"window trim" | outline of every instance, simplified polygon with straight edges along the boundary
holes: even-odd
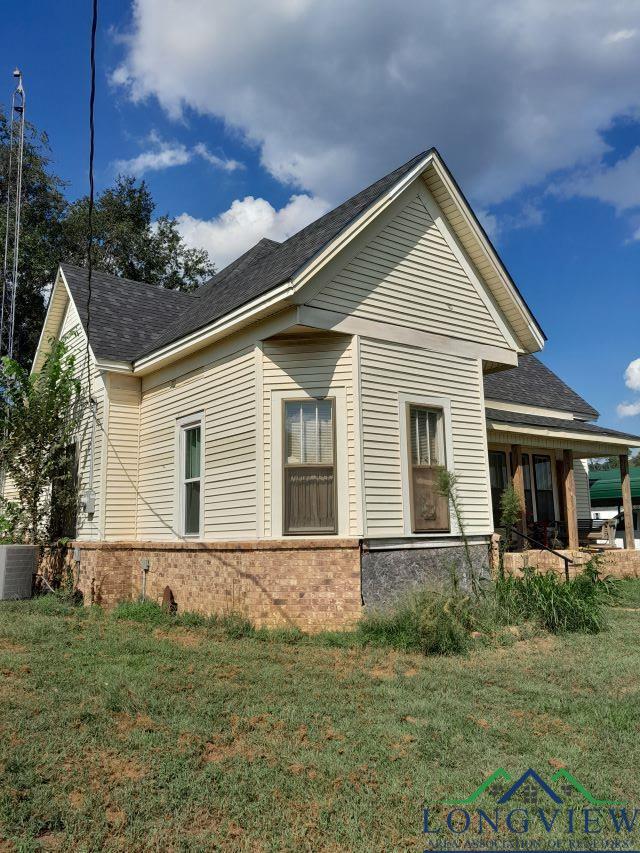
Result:
[[[326,386],[303,389],[271,390],[271,422],[270,451],[267,444],[264,448],[271,453],[271,492],[270,499],[271,521],[269,538],[296,539],[306,535],[310,538],[333,538],[349,535],[350,525],[350,507],[352,496],[349,483],[349,458],[346,389],[340,386]],[[334,399],[334,439],[335,461],[336,507],[336,532],[316,534],[284,534],[284,484],[283,480],[284,438],[284,408],[283,401],[304,401],[329,398]]]
[[[281,414],[282,422],[281,448],[282,452],[282,530],[283,536],[301,537],[310,536],[329,536],[337,534],[339,525],[337,478],[337,452],[336,433],[337,409],[335,396],[329,395],[323,397],[294,397],[281,399],[282,414]],[[294,464],[286,462],[286,406],[290,403],[303,403],[312,401],[322,402],[327,401],[331,403],[332,416],[333,472],[334,525],[332,530],[308,530],[297,532],[285,532],[286,512],[286,489],[284,477],[284,472],[287,467],[299,468],[304,467],[328,467],[330,466],[311,463],[304,463]]]
[[[451,411],[451,400],[447,397],[436,397],[413,394],[398,394],[398,412],[400,431],[400,453],[404,536],[426,539],[456,537],[460,535],[455,515],[449,505],[449,529],[443,531],[413,532],[412,483],[410,464],[410,444],[408,434],[408,423],[410,406],[442,410],[443,426],[442,430],[443,440],[444,465],[450,473],[455,473],[453,449]]]
[[[180,538],[191,541],[203,539],[204,531],[205,477],[205,425],[204,412],[202,411],[176,419],[175,446],[175,509],[174,526]],[[185,533],[185,502],[184,498],[185,492],[184,463],[185,435],[187,430],[196,427],[200,427],[200,494],[199,531],[195,533]]]

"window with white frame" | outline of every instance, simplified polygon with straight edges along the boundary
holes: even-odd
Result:
[[[201,536],[202,516],[202,417],[198,415],[191,418],[182,419],[179,423],[179,439],[178,443],[179,457],[179,494],[180,526],[183,536]]]
[[[307,399],[303,400],[285,400],[284,405],[283,531],[285,535],[320,534],[336,533],[337,528],[336,493],[335,434],[335,408],[333,399]]]
[[[409,464],[412,526],[413,532],[450,532],[450,524],[448,498],[440,493],[439,486],[440,473],[446,464],[444,434],[444,414],[442,409],[409,404],[407,418]]]

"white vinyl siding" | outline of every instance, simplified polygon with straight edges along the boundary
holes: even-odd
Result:
[[[415,191],[407,200],[405,205],[386,226],[373,237],[309,302],[310,306],[374,321],[378,321],[474,342],[508,348],[508,344],[484,300],[430,215],[421,197]]]
[[[107,511],[105,515],[105,539],[111,541],[131,540],[136,538],[137,487],[138,483],[138,452],[140,421],[140,379],[113,373],[108,376],[108,439],[106,443],[105,496]]]
[[[366,535],[370,537],[396,537],[404,535],[406,528],[403,513],[403,487],[401,454],[399,394],[407,398],[436,397],[449,399],[451,412],[451,459],[447,458],[447,467],[454,469],[458,479],[458,493],[464,516],[467,535],[491,533],[491,524],[485,429],[480,370],[477,359],[431,352],[403,345],[362,338],[360,344],[363,462],[365,494]]]
[[[447,222],[458,238],[474,268],[483,280],[492,288],[508,322],[518,335],[522,335],[526,341],[529,336],[526,320],[514,301],[512,293],[504,283],[496,268],[479,242],[471,226],[471,218],[464,214],[452,197],[450,192],[434,169],[429,169],[424,174],[422,180],[427,187]]]
[[[353,369],[352,360],[352,338],[342,335],[319,335],[305,337],[276,338],[265,341],[263,347],[263,419],[264,441],[264,536],[269,537],[276,534],[272,530],[272,481],[271,472],[273,453],[280,453],[282,437],[272,435],[272,392],[291,392],[290,396],[295,399],[296,391],[302,391],[320,397],[331,397],[337,388],[345,391],[347,423],[348,494],[349,534],[358,536],[354,423]],[[338,494],[338,503],[346,497]]]
[[[175,523],[175,432],[178,419],[202,411],[204,415],[204,528],[202,538],[212,540],[255,538],[257,534],[256,513],[256,389],[254,349],[250,347],[212,362],[204,367],[143,392],[141,401],[140,466],[138,512],[138,540],[169,540],[180,538]]]
[[[85,401],[83,417],[78,435],[79,451],[79,480],[78,489],[80,500],[91,485],[95,495],[95,512],[89,517],[80,506],[77,522],[77,536],[78,540],[103,539],[103,532],[100,528],[100,521],[103,497],[101,483],[102,456],[104,443],[104,434],[107,428],[105,421],[105,389],[103,379],[95,367],[93,358],[91,355],[91,389],[93,397],[97,402],[97,410],[95,430],[93,466],[93,482],[89,483],[92,424],[92,417],[87,401],[86,337],[73,301],[68,303],[60,334],[67,344],[68,350],[75,358],[75,375],[80,378]]]

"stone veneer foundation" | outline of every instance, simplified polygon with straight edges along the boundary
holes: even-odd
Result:
[[[525,566],[533,568],[539,572],[553,571],[564,576],[564,561],[547,551],[537,550],[506,553],[504,557],[504,567],[506,572],[519,576]],[[601,552],[602,562],[601,570],[603,574],[618,578],[635,578],[640,577],[640,550],[613,549],[608,551]],[[559,553],[574,561],[569,567],[569,577],[573,577],[581,571],[586,562],[594,556],[593,552],[582,550],[560,550]]]
[[[258,626],[279,627],[296,627],[308,631],[343,629],[352,626],[361,614],[360,545],[357,539],[301,540],[204,543],[116,542],[74,542],[68,552],[67,560],[74,561],[74,549],[79,549],[80,563],[73,566],[76,583],[87,604],[95,603],[110,608],[120,602],[138,599],[142,589],[142,561],[147,559],[150,564],[146,579],[146,598],[160,603],[166,586],[171,589],[179,610],[213,614],[240,613]]]

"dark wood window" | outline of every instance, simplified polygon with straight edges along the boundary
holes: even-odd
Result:
[[[530,524],[534,519],[534,514],[533,495],[529,454],[523,452],[522,456],[523,476],[525,500],[526,520]]]
[[[501,497],[508,484],[508,477],[506,453],[502,451],[489,451],[489,458],[490,481],[494,526],[499,526],[501,519]]]
[[[537,516],[537,521],[544,522],[555,520],[555,509],[554,505],[552,471],[550,457],[541,455],[533,455],[533,463]]]
[[[332,399],[285,401],[284,408],[284,533],[289,535],[326,534],[336,533],[335,407]]]
[[[450,528],[448,499],[439,492],[439,475],[445,465],[443,410],[410,405],[408,413],[408,442],[410,469],[410,483],[412,518],[412,527],[414,532],[448,532]]]

